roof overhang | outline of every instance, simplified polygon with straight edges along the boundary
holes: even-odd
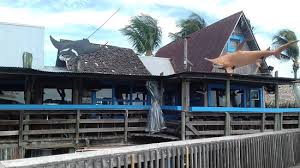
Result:
[[[0,76],[5,77],[3,76],[12,77],[12,76],[15,78],[20,77],[31,76],[45,78],[57,77],[70,78],[80,78],[101,79],[111,79],[116,80],[120,79],[127,80],[157,80],[161,78],[161,76],[143,75],[132,75],[114,74],[96,73],[76,72],[69,71],[53,72],[46,71],[27,68],[11,67],[0,67]]]
[[[177,74],[171,75],[166,77],[166,79],[184,79],[192,81],[202,80],[206,80],[223,81],[230,80],[234,82],[241,82],[250,83],[255,84],[253,83],[266,84],[280,84],[278,85],[292,84],[296,82],[296,80],[292,78],[276,77],[268,76],[248,75],[233,74],[223,73],[219,73],[213,72],[215,73],[199,72],[183,72]]]

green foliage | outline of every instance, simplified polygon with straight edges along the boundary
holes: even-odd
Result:
[[[177,25],[180,29],[180,31],[175,33],[169,33],[169,37],[170,37],[175,40],[178,38],[183,38],[183,37],[188,35],[199,30],[204,29],[202,28],[206,27],[206,23],[204,19],[202,17],[195,13],[193,13],[186,19],[181,19]]]
[[[291,41],[297,40],[296,34],[292,31],[287,29],[283,29],[278,32],[278,33],[273,36],[273,43],[275,47],[278,47]],[[297,44],[294,44],[287,49],[285,53],[286,57],[281,57],[287,59],[292,59],[293,61],[298,59],[299,53],[299,48]]]
[[[121,29],[122,34],[128,37],[129,40],[132,44],[139,54],[144,54],[145,52],[147,56],[148,56],[152,55],[152,51],[160,45],[161,41],[162,34],[161,29],[158,25],[158,24],[157,20],[148,15],[141,14],[141,15],[133,17],[130,21],[130,24]]]
[[[297,38],[296,34],[292,31],[288,29],[283,29],[273,36],[273,43],[275,47],[277,47],[287,43],[291,41],[293,41],[297,40]],[[297,43],[291,46],[282,54],[284,56],[281,58],[288,60],[292,60],[293,62],[294,79],[295,78],[297,78],[297,72],[299,68],[299,64],[298,60],[299,54],[299,48]]]

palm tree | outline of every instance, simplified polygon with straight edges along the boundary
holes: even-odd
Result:
[[[169,37],[170,37],[174,40],[176,40],[178,38],[182,38],[192,33],[202,29],[205,27],[206,27],[206,23],[204,19],[202,17],[195,13],[193,13],[186,19],[181,19],[177,25],[180,29],[180,31],[175,33],[169,33]]]
[[[161,29],[158,25],[158,24],[157,20],[148,15],[141,14],[141,15],[133,17],[130,21],[130,24],[126,26],[120,30],[124,35],[128,37],[129,40],[140,55],[141,54],[147,53],[144,55],[149,56],[153,55],[153,50],[159,46],[161,42],[161,40],[162,34]]]
[[[293,66],[294,78],[297,78],[297,72],[299,68],[299,61],[298,63],[299,55],[299,48],[297,44],[295,44],[291,46],[282,54],[282,58],[288,60],[292,60],[293,62]],[[275,47],[277,47],[281,45],[288,43],[286,42],[297,40],[297,38],[296,34],[292,31],[288,29],[283,29],[273,36],[273,39]]]

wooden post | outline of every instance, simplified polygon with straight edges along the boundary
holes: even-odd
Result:
[[[298,128],[300,128],[300,112],[298,112]]]
[[[282,126],[282,114],[280,113],[275,113],[274,130],[276,131],[281,130]],[[275,107],[278,108],[279,108],[279,85],[277,84],[275,84]],[[278,77],[278,71],[275,72],[275,77]]]
[[[128,111],[126,108],[124,116],[124,142],[127,143],[128,141]]]
[[[72,96],[72,104],[79,104],[79,81],[77,79],[73,79],[73,83]]]
[[[185,135],[186,116],[185,112],[186,113],[189,112],[190,102],[190,82],[185,80],[182,81],[181,94],[182,109],[181,116],[181,139],[184,140],[185,140],[186,136]]]
[[[226,80],[226,107],[230,107],[231,106],[230,99],[230,80]]]
[[[19,114],[19,137],[18,146],[18,150],[19,158],[24,158],[25,156],[25,152],[23,146],[23,123],[24,111],[20,111]]]
[[[32,78],[28,76],[26,76],[25,81],[25,88],[24,92],[25,104],[30,104],[31,102],[31,94],[32,82]],[[29,126],[30,125],[26,124],[24,126],[24,131],[28,131],[29,130]],[[25,120],[28,120],[26,121],[30,120],[30,116],[25,114]],[[25,135],[24,138],[25,141],[29,140],[28,139],[28,135]],[[25,111],[24,113],[26,113]]]
[[[164,100],[164,87],[163,80],[161,80],[160,83],[160,104],[161,106],[165,103],[163,102]]]
[[[264,132],[265,128],[265,122],[266,114],[264,113],[262,113],[261,120],[261,132]]]
[[[78,116],[80,120],[80,114],[77,110],[74,117],[74,114],[72,114],[68,115],[69,120],[70,119],[72,119],[76,118],[76,124],[75,128],[73,127],[75,126],[69,125],[69,129],[74,129],[75,129],[75,144],[73,140],[74,146],[75,147],[76,147],[79,140],[79,122],[78,120],[77,122]],[[72,104],[79,104],[79,80],[77,79],[73,79],[72,96]],[[69,153],[73,153],[75,152],[74,148],[69,148]],[[71,138],[74,138],[74,134],[69,134]],[[77,127],[78,125],[78,129],[77,131]]]
[[[225,136],[226,136],[230,135],[231,127],[231,119],[230,114],[231,113],[227,112],[225,114]],[[230,79],[226,80],[226,107],[230,107],[231,106],[230,99],[230,80],[228,80]]]
[[[204,96],[204,106],[207,107],[208,105],[208,85],[205,81],[203,88],[204,86],[205,91]]]
[[[261,120],[261,132],[264,132],[265,128],[265,122],[266,114],[264,113],[262,113]],[[260,98],[264,100],[260,102],[262,102],[261,107],[264,108],[265,108],[265,102],[263,97]],[[261,95],[264,96],[264,92],[263,94],[264,90],[264,86],[262,87],[262,91]]]
[[[76,121],[75,136],[75,142],[77,146],[79,143],[79,137],[80,123],[80,114],[81,116],[79,108],[76,112]]]

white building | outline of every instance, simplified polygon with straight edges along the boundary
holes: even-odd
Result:
[[[23,61],[22,56],[24,52],[28,52],[32,54],[33,57],[32,62],[32,68],[36,69],[40,69],[44,67],[44,27],[17,24],[7,23],[0,22],[0,53],[1,51],[0,58],[0,66],[5,67],[23,67]]]

